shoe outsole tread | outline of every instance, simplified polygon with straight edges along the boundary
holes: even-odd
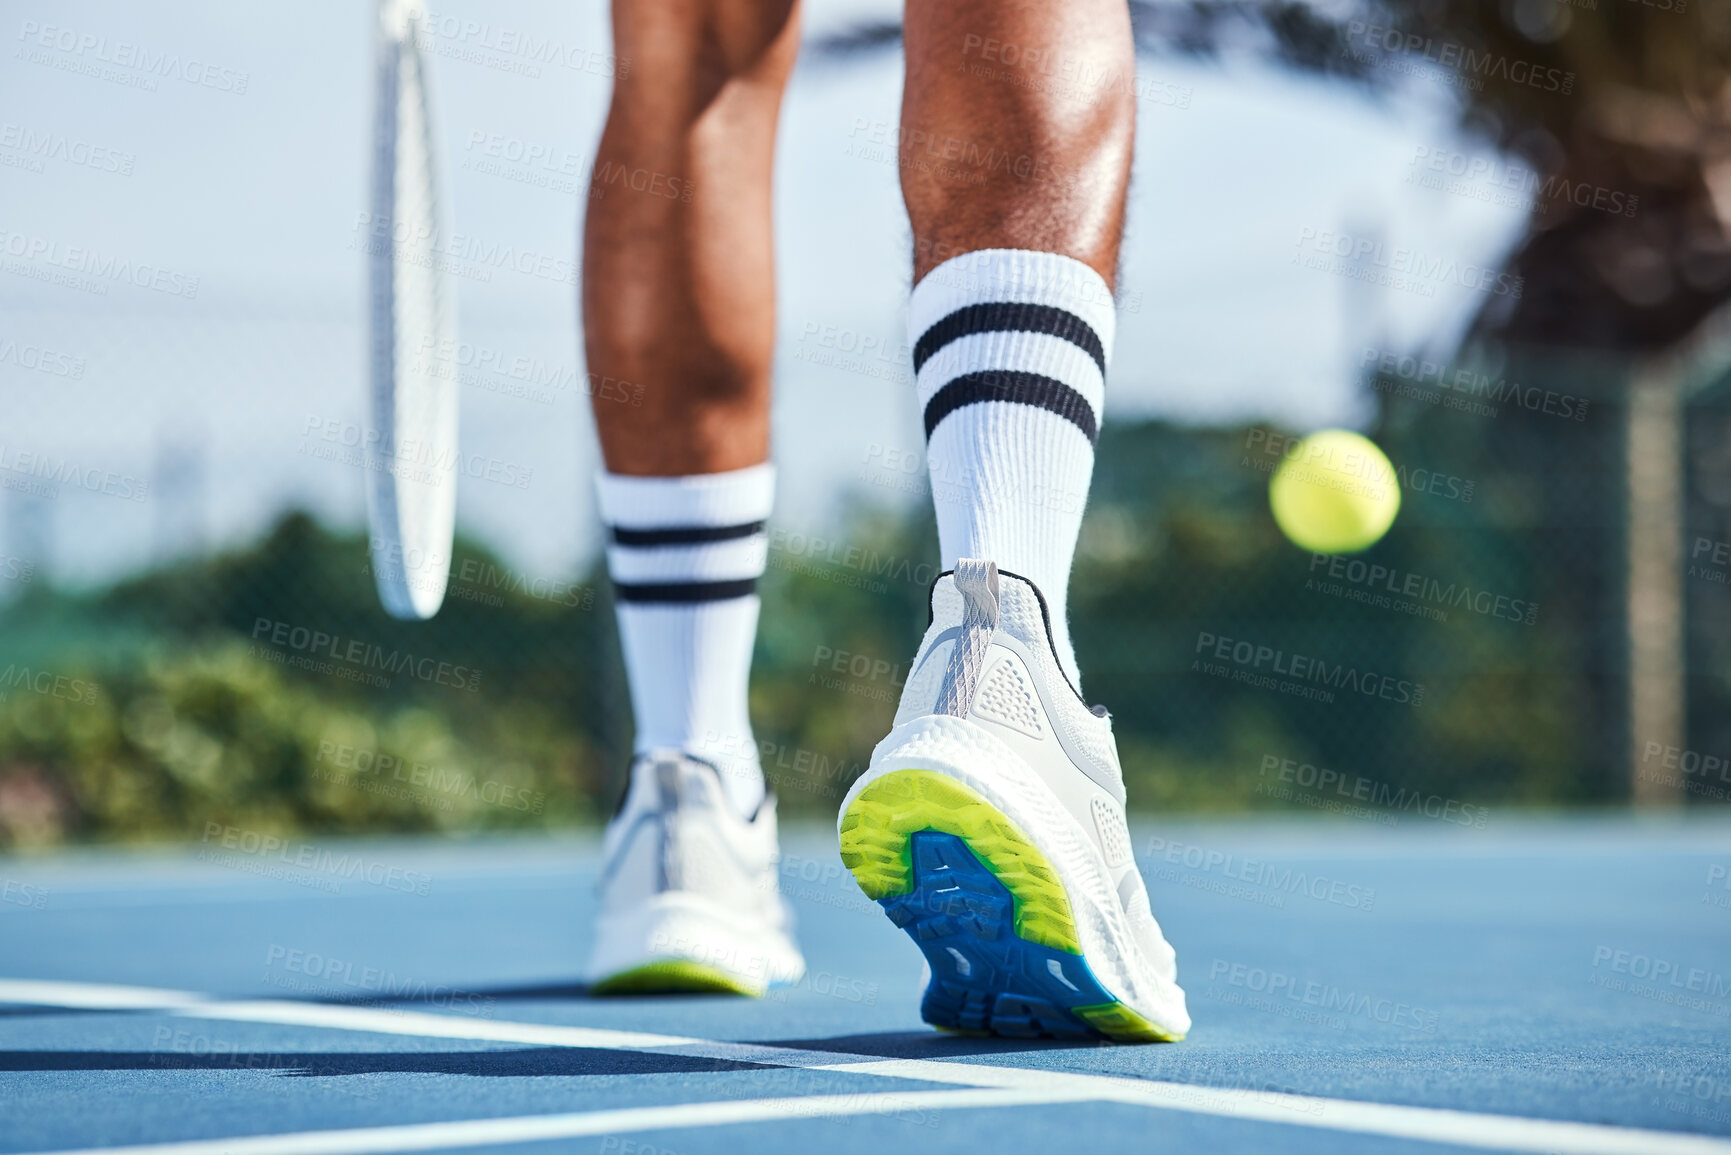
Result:
[[[924,1020],[946,1031],[1014,1037],[1101,1038],[1124,1042],[1178,1041],[1183,1036],[1162,1029],[1118,1000],[1097,981],[1083,956],[1070,900],[1052,863],[1016,825],[976,791],[937,770],[906,769],[891,772],[871,783],[851,802],[840,821],[841,857],[866,895],[875,900],[924,953],[933,973],[921,1007]]]

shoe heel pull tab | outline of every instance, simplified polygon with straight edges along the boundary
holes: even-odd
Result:
[[[953,576],[955,587],[964,599],[964,613],[960,636],[952,653],[935,708],[936,713],[965,717],[971,709],[978,686],[983,662],[999,623],[999,578],[996,563],[990,560],[958,559]]]
[[[662,834],[660,852],[660,884],[663,889],[680,889],[683,885],[683,872],[676,827],[678,820],[681,791],[681,765],[675,760],[669,759],[657,763],[654,769],[659,805],[658,810]]]
[[[659,808],[664,815],[676,810],[679,804],[681,795],[681,784],[680,767],[677,761],[667,760],[658,763],[655,767],[655,771]]]

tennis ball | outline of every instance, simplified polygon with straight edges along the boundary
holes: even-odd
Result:
[[[1381,538],[1393,522],[1401,504],[1399,482],[1391,463],[1375,444],[1361,435],[1347,430],[1325,430],[1307,436],[1288,451],[1270,479],[1269,492],[1270,506],[1278,526],[1295,545],[1315,553],[1351,553],[1367,549]]]

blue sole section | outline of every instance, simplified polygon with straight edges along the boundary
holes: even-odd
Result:
[[[892,921],[909,934],[926,958],[933,974],[922,1001],[922,1018],[938,1028],[1024,1038],[1104,1038],[1070,1010],[1115,1002],[1080,956],[1021,939],[1014,931],[1012,894],[958,835],[926,829],[912,834],[910,844],[913,886],[909,894],[878,900]]]

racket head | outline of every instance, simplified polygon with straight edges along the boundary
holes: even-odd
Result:
[[[438,247],[448,234],[432,114],[425,11],[418,0],[380,0],[375,35],[375,107],[371,208],[374,227],[368,246],[370,418],[366,466],[372,566],[378,595],[387,612],[400,619],[425,620],[437,612],[445,596],[451,557],[459,467],[457,389],[449,355],[456,342],[454,278],[442,270]]]

